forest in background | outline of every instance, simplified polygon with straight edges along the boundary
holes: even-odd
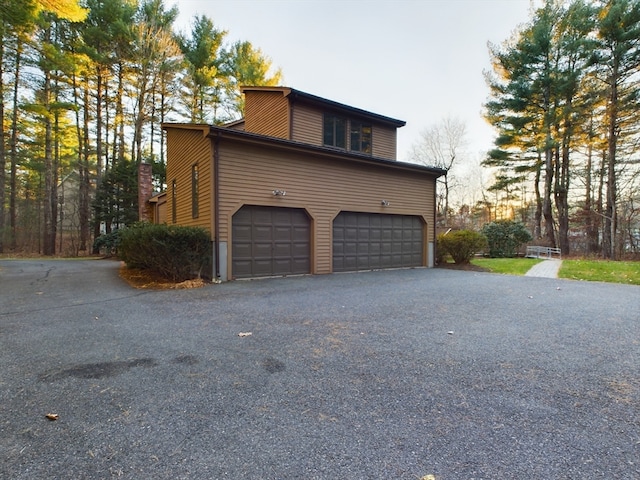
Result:
[[[137,175],[139,163],[151,163],[156,191],[165,189],[165,149],[162,122],[224,123],[241,117],[243,108],[240,85],[279,85],[282,72],[272,69],[270,59],[248,41],[226,42],[226,33],[204,15],[194,17],[188,34],[176,33],[174,25],[179,12],[177,7],[167,8],[162,0],[0,0],[1,35],[0,52],[0,117],[3,140],[0,144],[0,251],[71,255],[91,253],[94,237],[138,220]]]
[[[520,28],[512,38],[503,44],[490,46],[493,69],[486,74],[491,96],[486,104],[486,118],[498,133],[494,148],[482,164],[496,171],[494,183],[487,189],[485,203],[509,205],[514,216],[528,225],[538,244],[561,248],[563,255],[576,253],[616,259],[640,252],[640,6],[638,0],[574,1],[546,0],[542,7],[533,12],[530,22]]]

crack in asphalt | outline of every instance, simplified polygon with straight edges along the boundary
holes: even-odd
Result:
[[[44,311],[61,310],[65,309],[90,305],[94,305],[138,297],[153,292],[147,291],[143,291],[135,294],[112,298],[66,305],[51,306],[31,309],[27,310],[17,310],[6,312],[0,312],[0,317],[10,316],[12,315],[28,313],[34,313]]]

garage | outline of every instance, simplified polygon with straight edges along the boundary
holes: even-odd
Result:
[[[243,278],[310,273],[310,220],[304,209],[256,206],[244,206],[232,216],[232,273],[234,278]]]
[[[423,266],[424,236],[424,224],[419,216],[347,212],[341,212],[335,219],[333,223],[333,272],[339,272],[390,268]]]

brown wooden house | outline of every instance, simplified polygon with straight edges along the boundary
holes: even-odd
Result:
[[[405,122],[355,108],[286,87],[245,87],[243,91],[245,98],[245,118],[225,126],[186,124],[164,124],[167,140],[167,172],[166,223],[203,227],[211,232],[215,263],[213,276],[219,280],[297,274],[322,274],[336,272],[433,265],[435,234],[435,185],[444,170],[396,161],[396,132]]]

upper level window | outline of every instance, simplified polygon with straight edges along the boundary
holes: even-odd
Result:
[[[191,176],[192,184],[192,218],[198,218],[199,214],[199,205],[198,201],[199,191],[199,179],[198,164],[194,164],[192,167],[192,178]]]
[[[371,125],[352,121],[350,131],[350,150],[360,152],[371,155],[372,151],[372,129]]]
[[[346,148],[346,120],[343,118],[335,115],[325,114],[323,124],[323,144],[326,146],[331,146],[341,148]]]

